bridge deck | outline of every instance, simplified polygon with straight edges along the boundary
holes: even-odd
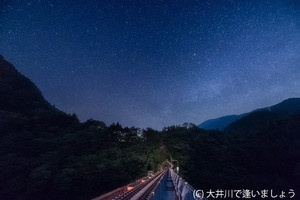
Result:
[[[122,187],[109,193],[103,195],[92,200],[195,200],[193,196],[193,187],[191,186],[177,175],[172,169],[168,168],[150,178],[145,179],[136,181],[132,186],[129,191],[127,186]],[[196,198],[196,199],[201,200],[200,198]]]

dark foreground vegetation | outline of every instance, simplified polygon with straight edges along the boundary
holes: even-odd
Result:
[[[197,189],[276,189],[283,190],[293,188],[299,195],[300,165],[300,113],[296,110],[281,118],[277,112],[275,117],[271,117],[264,111],[254,118],[256,126],[251,123],[252,118],[248,116],[248,121],[243,118],[242,123],[235,122],[234,129],[227,128],[224,132],[216,130],[203,130],[192,124],[167,127],[160,132],[149,128],[144,130],[133,127],[123,127],[118,123],[108,126],[101,121],[89,120],[81,124],[75,115],[67,115],[49,104],[30,80],[20,74],[8,63],[0,57],[0,200],[28,200],[89,199],[116,188],[145,175],[147,170],[157,170],[157,165],[171,156],[178,161],[180,168],[180,174]],[[293,100],[299,107],[299,101]]]

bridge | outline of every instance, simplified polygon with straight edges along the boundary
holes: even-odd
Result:
[[[181,178],[174,172],[172,163],[166,160],[161,166],[159,171],[155,174],[151,174],[145,177],[127,185],[119,188],[108,193],[102,195],[91,200],[196,200],[205,200],[200,198],[194,198],[193,195],[194,188],[183,179]]]

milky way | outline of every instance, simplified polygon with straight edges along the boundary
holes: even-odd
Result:
[[[54,1],[5,1],[0,4],[0,53],[22,73],[31,79],[41,90],[46,99],[60,109],[68,113],[76,113],[81,120],[92,118],[101,120],[107,123],[118,122],[126,126],[151,127],[160,129],[164,126],[189,122],[198,124],[207,119],[228,114],[237,114],[278,103],[288,97],[300,97],[300,8],[299,1],[235,1],[111,1]]]

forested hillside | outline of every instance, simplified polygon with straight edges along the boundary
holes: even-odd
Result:
[[[76,115],[65,114],[49,104],[43,97],[37,87],[28,79],[22,75],[9,63],[1,57],[0,62],[0,177],[0,199],[10,200],[17,199],[88,199],[123,185],[139,177],[144,176],[147,170],[155,170],[157,165],[163,160],[159,154],[161,143],[147,139],[157,132],[150,129],[142,131],[134,127],[123,127],[118,123],[107,126],[103,122],[92,120],[80,123]]]
[[[247,133],[243,132],[235,133],[225,133],[218,131],[205,131],[197,128],[191,129],[186,129],[182,127],[172,127],[164,131],[166,138],[164,142],[171,154],[175,155],[182,167],[181,172],[193,186],[207,190],[212,189],[231,189],[235,188],[243,189],[248,188],[252,189],[271,188],[279,190],[287,190],[291,188],[299,191],[300,165],[300,111],[286,120],[274,121],[270,122],[269,126],[256,132]]]

